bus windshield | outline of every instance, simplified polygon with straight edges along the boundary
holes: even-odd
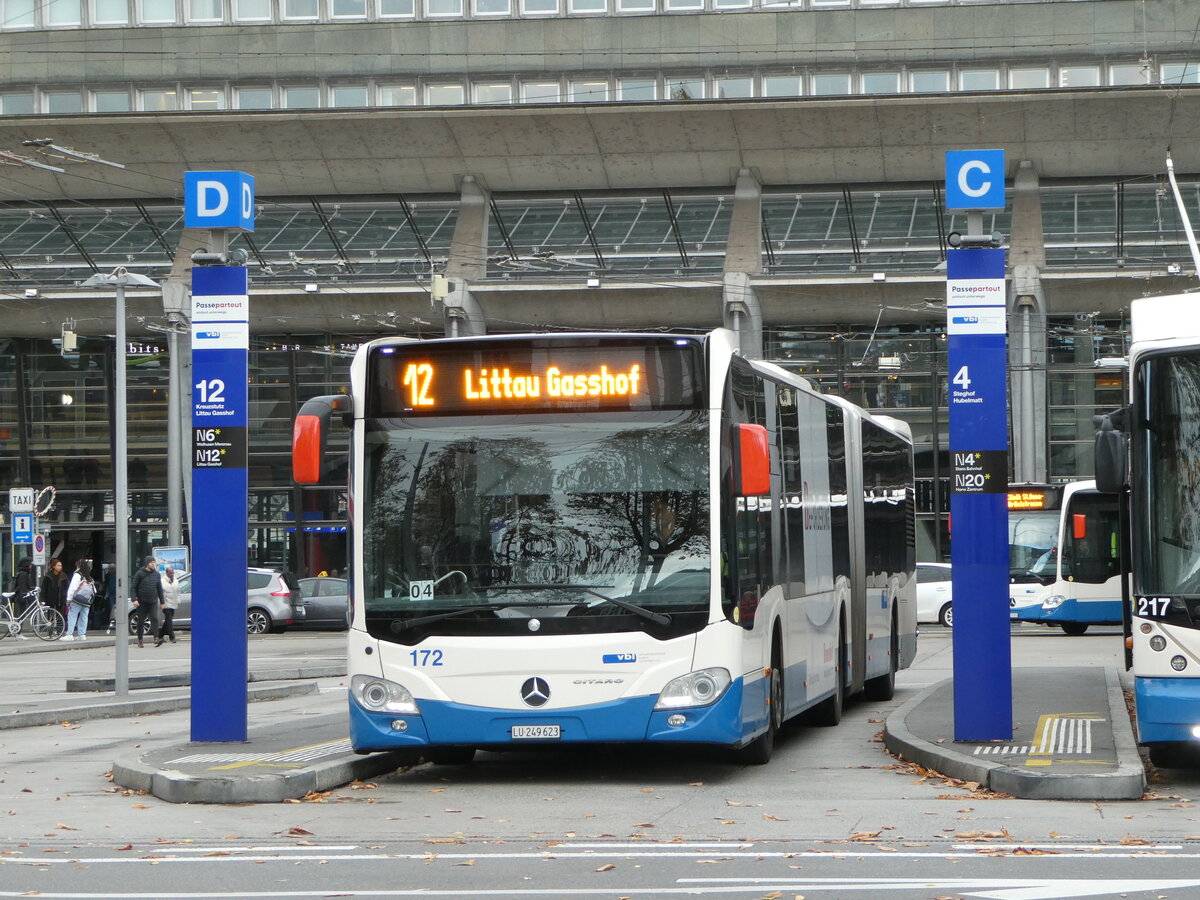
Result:
[[[1141,514],[1135,524],[1143,551],[1139,553],[1135,576],[1135,591],[1140,594],[1161,595],[1200,594],[1200,354],[1187,354],[1151,357],[1140,367],[1136,401],[1145,422],[1143,446],[1134,451],[1143,458]]]
[[[707,620],[711,568],[707,411],[517,415],[447,420],[368,419],[364,479],[364,598],[367,628],[374,637],[411,644],[430,634],[555,634],[641,630],[664,637],[698,630]]]
[[[1010,582],[1015,583],[1028,583],[1043,582],[1056,579],[1058,561],[1057,550],[1060,512],[1056,509],[1048,510],[1014,510],[1009,512],[1008,526],[1010,550]]]

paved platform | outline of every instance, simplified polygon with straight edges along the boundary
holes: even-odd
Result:
[[[292,725],[252,730],[246,743],[182,742],[165,749],[123,756],[113,764],[113,782],[119,786],[148,792],[163,800],[180,803],[219,803],[280,802],[343,786],[353,781],[377,777],[418,761],[409,753],[392,752],[357,755],[349,747],[347,712],[343,711],[306,719],[302,726]]]
[[[884,733],[886,747],[903,758],[949,776],[979,783],[983,787],[1022,798],[1103,800],[1140,798],[1145,792],[1145,774],[1116,670],[1108,667],[1040,668],[1013,669],[1013,740],[957,743],[954,739],[953,685],[949,678],[912,699],[887,718]]]

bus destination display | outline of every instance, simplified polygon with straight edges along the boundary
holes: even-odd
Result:
[[[1008,507],[1009,511],[1030,510],[1051,510],[1060,508],[1061,496],[1061,488],[1053,485],[1025,485],[1018,488],[1010,485],[1008,497]]]
[[[372,379],[376,401],[374,415],[383,417],[435,415],[490,414],[517,412],[647,410],[696,408],[702,402],[701,354],[695,341],[651,338],[637,341],[599,339],[582,346],[555,341],[520,340],[508,342],[442,344],[434,342],[381,347],[372,356]]]

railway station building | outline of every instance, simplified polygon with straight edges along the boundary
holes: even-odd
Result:
[[[944,208],[944,151],[1003,147],[1009,205],[985,219],[1007,248],[1012,481],[1053,482],[1091,476],[1092,416],[1122,404],[1130,301],[1194,287],[1197,272],[1165,173],[1170,153],[1193,221],[1200,221],[1200,6],[1188,0],[64,0],[0,0],[0,483],[55,489],[48,517],[51,556],[113,558],[114,297],[83,282],[123,267],[162,286],[128,291],[128,388],[132,553],[167,541],[169,377],[173,357],[186,378],[188,287],[193,252],[212,250],[212,234],[183,228],[183,172],[238,169],[256,179],[256,228],[228,244],[249,269],[251,321],[250,564],[287,564],[307,574],[345,567],[346,498],[339,488],[298,490],[290,479],[291,418],[304,398],[342,390],[355,347],[370,338],[557,330],[690,331],[735,327],[745,353],[784,365],[826,391],[911,423],[917,449],[918,559],[947,557],[946,236],[966,230],[966,215]]]

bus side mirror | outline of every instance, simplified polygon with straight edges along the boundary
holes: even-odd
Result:
[[[304,402],[294,422],[292,444],[293,476],[295,483],[303,485],[319,485],[325,465],[326,450],[333,412],[337,411],[347,415],[351,410],[351,398],[345,395],[328,395],[310,399]]]
[[[1103,493],[1119,493],[1125,489],[1127,482],[1127,442],[1124,434],[1118,430],[1118,425],[1123,423],[1125,410],[1121,410],[1114,414],[1097,417],[1098,430],[1096,435],[1094,458],[1097,490]]]
[[[737,496],[758,496],[770,493],[770,464],[767,432],[764,426],[753,424],[739,424],[735,426],[734,442],[737,455],[737,462],[734,468],[735,481],[733,493]]]
[[[1084,540],[1087,536],[1086,514],[1072,514],[1073,538],[1078,541]]]

